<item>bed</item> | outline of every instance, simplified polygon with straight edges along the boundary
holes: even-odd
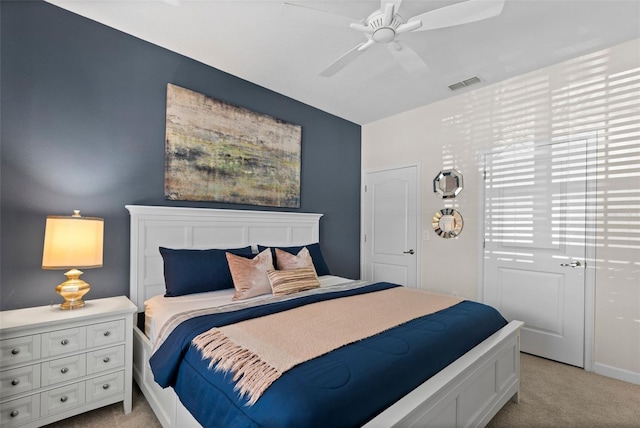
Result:
[[[144,312],[144,302],[165,293],[163,262],[159,247],[191,249],[218,248],[235,248],[258,244],[277,247],[300,246],[319,241],[320,214],[202,209],[197,208],[127,206],[131,216],[131,281],[130,298],[138,306],[140,314]],[[414,426],[484,426],[508,400],[518,400],[519,380],[519,331],[522,323],[513,320],[495,332],[423,382],[413,387],[390,405],[386,405],[361,424],[368,427]],[[154,351],[153,335],[138,327],[134,330],[134,378],[163,426],[168,427],[196,427],[200,425],[177,396],[173,387],[163,388],[156,383],[149,362]],[[340,288],[346,281],[334,276],[322,279]],[[190,394],[183,381],[175,388],[185,394]],[[182,400],[194,410],[193,399],[183,395]],[[377,394],[370,390],[369,401],[376,401]],[[265,392],[264,400],[268,400],[267,395],[275,385]],[[359,284],[363,289],[375,285]],[[293,298],[285,301],[300,300]]]

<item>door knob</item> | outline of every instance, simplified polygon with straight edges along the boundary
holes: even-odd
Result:
[[[411,249],[407,251],[402,252],[405,254],[409,254],[413,255],[415,253],[413,249]]]
[[[560,266],[567,267],[571,267],[573,268],[582,266],[582,264],[578,261],[573,261],[570,263],[561,263]]]

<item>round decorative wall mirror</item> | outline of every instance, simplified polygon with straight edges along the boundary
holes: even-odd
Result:
[[[440,171],[433,181],[434,192],[439,194],[444,199],[456,197],[463,189],[463,175],[454,169]]]
[[[432,219],[432,227],[436,234],[443,238],[449,239],[459,235],[463,227],[463,219],[461,215],[457,210],[450,208],[446,208],[436,212]]]

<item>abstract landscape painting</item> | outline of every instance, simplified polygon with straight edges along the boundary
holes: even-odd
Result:
[[[190,90],[168,84],[167,89],[165,171],[165,198],[172,200],[205,201],[294,208],[300,208],[300,176],[301,126],[283,121],[214,99]]]

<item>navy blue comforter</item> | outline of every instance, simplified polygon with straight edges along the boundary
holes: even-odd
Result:
[[[149,360],[156,381],[163,387],[172,386],[183,404],[204,427],[354,427],[362,425],[505,325],[506,321],[494,308],[475,302],[465,301],[436,313],[419,318],[299,365],[285,373],[269,388],[253,406],[246,406],[234,391],[231,376],[208,369],[209,360],[202,360],[200,352],[191,345],[191,339],[209,329],[323,300],[392,288],[398,285],[386,283],[378,283],[357,289],[316,295],[225,313],[201,316],[187,320],[178,326]]]

